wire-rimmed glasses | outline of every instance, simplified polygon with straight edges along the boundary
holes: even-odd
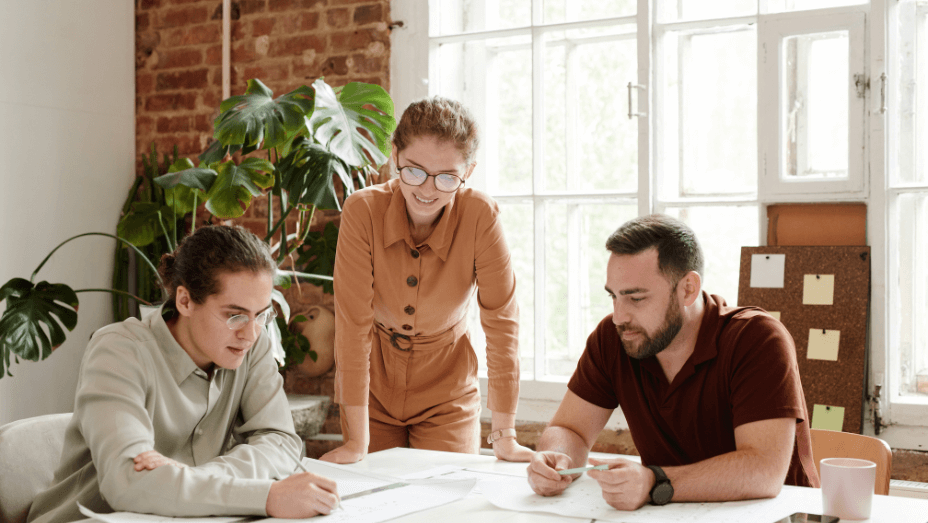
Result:
[[[238,330],[246,326],[250,320],[249,316],[246,314],[237,314],[227,319],[226,324],[230,330]],[[268,325],[276,318],[277,314],[275,309],[272,307],[255,316],[255,323],[258,325],[263,327]]]
[[[464,180],[458,176],[449,173],[431,174],[420,168],[408,166],[398,169],[401,180],[405,183],[412,186],[419,186],[424,184],[428,177],[433,177],[436,189],[442,192],[455,192],[460,186],[464,184]]]

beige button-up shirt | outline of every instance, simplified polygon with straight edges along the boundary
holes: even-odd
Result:
[[[405,201],[397,178],[352,194],[344,204],[334,272],[336,329],[335,344],[337,366],[336,401],[346,405],[368,405],[371,372],[383,372],[370,366],[370,355],[375,322],[397,333],[412,336],[434,336],[448,331],[466,319],[469,304],[476,291],[481,321],[487,339],[488,387],[488,408],[493,411],[515,414],[519,392],[518,307],[515,296],[515,282],[510,255],[498,217],[499,207],[489,196],[472,189],[461,189],[444,211],[431,235],[422,244],[416,244],[411,237]],[[464,368],[456,378],[462,382],[477,379]]]
[[[263,332],[237,370],[215,368],[211,378],[195,364],[171,334],[159,311],[142,320],[132,319],[102,328],[93,335],[82,360],[76,393],[74,414],[66,432],[62,458],[51,487],[36,498],[30,510],[29,522],[59,522],[83,519],[77,508],[78,502],[96,512],[129,511],[169,516],[264,515],[272,480],[288,476],[296,466],[289,454],[300,455],[302,442],[295,433],[292,418],[267,335]],[[149,449],[189,466],[185,469],[167,465],[151,471],[135,472],[132,458]]]

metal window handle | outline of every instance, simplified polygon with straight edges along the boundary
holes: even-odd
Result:
[[[880,107],[880,113],[885,114],[887,110],[886,91],[886,83],[887,77],[885,71],[880,77],[881,82],[880,95],[881,104]]]
[[[630,81],[627,86],[628,92],[628,118],[630,119],[635,116],[640,117],[647,117],[647,113],[633,112],[632,103],[632,88],[643,90],[642,91],[646,90],[646,86],[637,84],[634,84]]]

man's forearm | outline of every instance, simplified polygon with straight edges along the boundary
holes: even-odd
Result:
[[[586,443],[577,433],[567,428],[558,426],[549,426],[543,433],[536,448],[537,451],[550,451],[559,452],[565,454],[571,458],[574,467],[586,466],[589,449]]]
[[[746,449],[729,452],[691,465],[662,468],[669,478],[674,489],[673,501],[721,501],[766,498],[774,497],[779,493],[785,479],[786,471],[776,460],[754,449]]]

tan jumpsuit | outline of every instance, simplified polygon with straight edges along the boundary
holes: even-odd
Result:
[[[519,393],[518,310],[515,295],[515,281],[495,202],[481,192],[462,188],[444,210],[433,233],[418,246],[411,238],[405,204],[398,178],[353,194],[343,207],[334,274],[336,330],[336,403],[351,406],[370,406],[370,452],[399,446],[476,453],[479,448],[480,397],[477,378],[477,361],[467,333],[467,310],[476,288],[482,326],[487,336],[488,409],[504,413],[515,413]],[[351,436],[343,416],[341,425],[347,441]]]

